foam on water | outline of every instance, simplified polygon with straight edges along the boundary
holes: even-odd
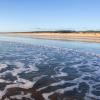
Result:
[[[1,100],[20,99],[26,98],[30,100],[40,100],[38,99],[45,100],[54,100],[54,98],[56,98],[56,100],[62,99],[60,100],[67,99],[78,100],[80,99],[85,100],[100,99],[100,57],[94,54],[82,52],[76,50],[59,48],[43,46],[36,46],[27,44],[23,44],[10,42],[4,42],[0,41],[0,92],[0,96]]]
[[[1,70],[7,67],[7,64],[2,64],[1,62],[0,66],[0,70]]]

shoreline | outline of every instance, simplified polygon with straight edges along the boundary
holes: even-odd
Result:
[[[74,41],[87,42],[100,43],[100,33],[83,33],[79,32],[81,33],[0,33],[0,35],[7,36],[21,37],[30,38],[41,39],[54,40],[69,41]]]

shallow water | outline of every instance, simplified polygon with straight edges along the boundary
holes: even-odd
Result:
[[[5,41],[9,41],[22,43],[35,45],[48,46],[61,48],[65,48],[70,49],[79,50],[85,52],[89,52],[93,53],[100,54],[100,43],[92,43],[86,42],[72,41],[66,41],[52,40],[38,39],[26,38],[20,37],[22,38],[18,37],[12,37],[8,36],[10,37],[6,36],[0,35],[0,40]]]
[[[75,43],[79,43],[77,42],[68,41],[70,42],[53,41],[47,40],[27,39],[23,38],[22,40],[19,38],[13,39],[9,37],[8,41],[7,41],[6,37],[1,37],[0,46],[0,96],[1,100],[99,100],[100,98],[100,60],[99,51],[98,49],[100,44],[91,44],[95,46],[90,48],[90,44],[88,42],[88,45],[87,49],[82,49],[82,44],[86,46],[87,44],[85,43],[80,42],[79,44],[81,43],[81,47],[78,45],[74,46],[71,46]],[[66,44],[65,43],[67,44],[62,46],[62,44]]]

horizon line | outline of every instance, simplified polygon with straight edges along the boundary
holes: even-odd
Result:
[[[66,32],[64,33],[69,32],[71,32],[69,33],[74,32],[100,32],[100,30],[87,30],[89,29],[85,30],[74,30],[70,29],[66,30],[65,29],[63,30],[42,30],[30,31],[1,31],[0,33],[33,33],[37,32],[35,33],[42,32]]]

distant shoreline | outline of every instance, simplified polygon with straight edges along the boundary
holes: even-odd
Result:
[[[22,31],[17,32],[19,31],[15,32],[0,32],[1,33],[100,33],[100,31],[98,30],[86,30],[82,31],[70,30],[53,30],[55,31],[51,30],[53,31],[24,31],[20,32]]]
[[[26,37],[30,38],[45,39],[60,40],[65,40],[63,41],[70,40],[76,41],[89,42],[96,42],[100,43],[100,32],[99,31],[95,32],[73,32],[75,31],[69,32],[56,32],[52,31],[48,32],[50,31],[47,31],[43,32],[45,31],[39,32],[40,31],[36,32],[0,32],[1,35],[8,36]]]

